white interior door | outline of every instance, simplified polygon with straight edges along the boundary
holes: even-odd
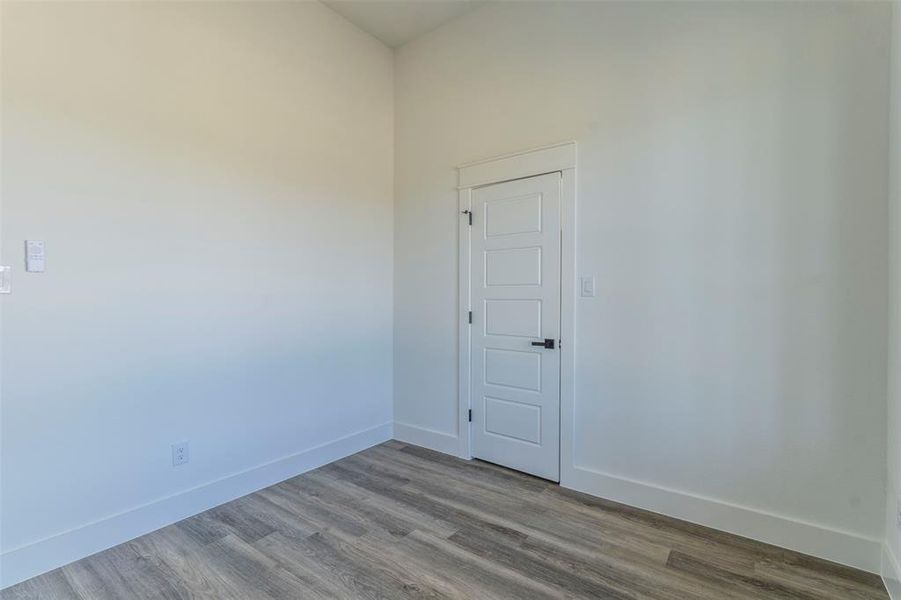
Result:
[[[543,175],[481,187],[472,191],[471,288],[472,310],[472,453],[475,457],[559,482],[560,356],[559,352],[561,236],[560,207],[561,173]]]

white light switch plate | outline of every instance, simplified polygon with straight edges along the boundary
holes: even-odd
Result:
[[[43,241],[31,240],[26,240],[26,272],[45,272],[45,244]]]
[[[11,267],[7,266],[0,266],[0,294],[7,294],[11,293]]]
[[[581,297],[595,297],[595,281],[594,277],[582,277],[580,281],[581,287]]]

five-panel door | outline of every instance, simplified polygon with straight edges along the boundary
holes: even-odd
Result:
[[[472,404],[472,452],[475,457],[559,482],[560,356],[559,352],[561,235],[560,210],[561,173],[543,175],[476,188],[472,191],[471,294],[473,317],[471,342]]]

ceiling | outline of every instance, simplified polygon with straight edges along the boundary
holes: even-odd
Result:
[[[390,47],[398,47],[454,19],[480,5],[487,0],[324,0],[325,4],[365,31],[369,33]]]

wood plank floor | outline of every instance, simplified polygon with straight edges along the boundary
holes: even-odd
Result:
[[[547,482],[478,461],[467,462],[413,446],[388,442],[15,586],[1,593],[2,599],[178,599],[193,598],[259,600],[306,598],[495,598],[728,599],[888,599],[878,577],[785,550],[573,492]]]

